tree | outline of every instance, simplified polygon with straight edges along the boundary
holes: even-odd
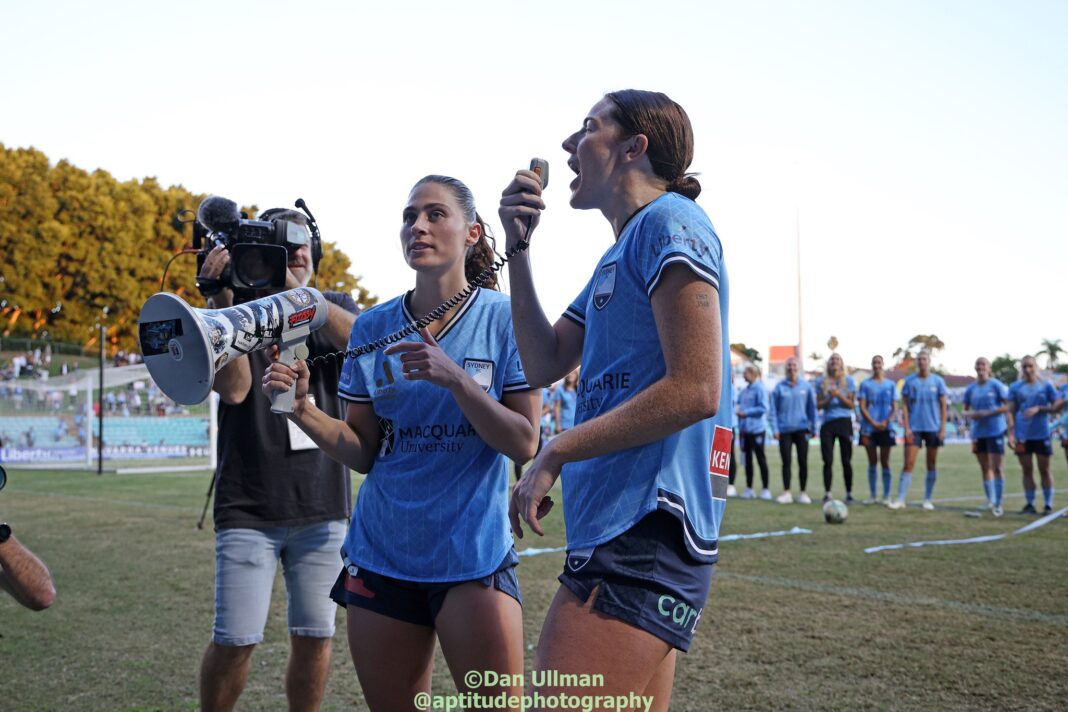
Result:
[[[1042,349],[1035,353],[1036,357],[1045,355],[1047,358],[1047,369],[1055,370],[1060,360],[1060,356],[1066,352],[1061,346],[1061,339],[1041,339]]]
[[[934,334],[925,335],[917,334],[911,338],[906,346],[896,349],[891,356],[896,360],[896,368],[908,367],[915,361],[915,357],[920,351],[925,350],[930,354],[933,360],[934,355],[945,348],[945,343]]]
[[[730,345],[731,349],[737,350],[745,355],[748,360],[754,363],[758,363],[762,362],[762,357],[757,349],[748,347],[743,343],[738,342]]]
[[[361,309],[367,308],[377,303],[378,299],[359,284],[359,277],[355,277],[350,273],[351,259],[332,242],[323,241],[323,254],[316,277],[316,282],[321,290],[328,291],[350,292]]]
[[[88,172],[62,160],[52,167],[46,155],[32,148],[11,150],[0,144],[0,289],[0,336],[29,336],[94,346],[102,324],[105,328],[110,351],[138,351],[137,324],[139,311],[149,296],[160,290],[178,294],[197,307],[205,306],[195,289],[196,260],[189,254],[173,261],[161,286],[164,269],[169,259],[191,245],[187,226],[175,217],[181,208],[196,208],[203,197],[180,186],[162,187],[155,178],[120,182],[103,170]],[[318,284],[325,290],[352,291],[361,307],[376,301],[349,272],[351,261],[332,243],[325,243]]]
[[[1005,384],[1009,384],[1017,380],[1018,376],[1018,371],[1017,364],[1018,360],[1006,353],[993,359],[991,363],[991,369],[993,376]]]

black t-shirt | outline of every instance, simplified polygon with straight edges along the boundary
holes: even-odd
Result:
[[[351,504],[350,476],[347,468],[324,454],[319,449],[295,450],[291,447],[288,421],[284,415],[271,413],[269,398],[262,393],[260,382],[268,363],[265,349],[249,354],[252,382],[249,394],[240,405],[219,404],[218,462],[214,519],[216,529],[286,527],[343,519],[349,516]],[[342,418],[337,389],[342,359],[324,360],[311,367],[309,391],[319,409],[334,418]],[[311,358],[337,351],[320,330],[311,334],[307,342]],[[358,307],[348,294],[323,292],[327,300],[352,313],[358,313]]]

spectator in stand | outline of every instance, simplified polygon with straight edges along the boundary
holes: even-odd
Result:
[[[907,492],[911,482],[912,473],[920,448],[926,446],[926,473],[923,508],[929,511],[934,509],[932,498],[937,479],[937,464],[938,450],[944,443],[947,418],[947,390],[943,379],[930,371],[930,354],[925,349],[916,356],[917,372],[907,378],[902,390],[902,412],[905,438],[904,466],[899,479],[898,498],[887,506],[893,510],[905,508]]]
[[[577,402],[577,387],[580,370],[576,369],[565,377],[564,382],[557,387],[553,405],[555,426],[554,434],[558,434],[573,427]]]
[[[1003,513],[1002,502],[1004,488],[1003,459],[1005,438],[1008,429],[1006,417],[1010,410],[1008,389],[1001,381],[991,376],[991,364],[985,357],[979,357],[974,365],[978,380],[968,385],[963,396],[964,416],[973,420],[971,429],[972,449],[980,466],[988,506],[994,516],[1000,517]]]
[[[753,460],[754,454],[760,469],[762,488],[759,499],[771,501],[772,497],[769,487],[769,474],[764,445],[766,434],[766,414],[768,410],[768,395],[763,386],[759,369],[754,364],[748,364],[744,370],[744,379],[748,385],[741,391],[736,413],[739,419],[741,435],[741,444],[745,465],[746,487],[742,495],[742,499],[755,499],[756,495],[753,489]]]
[[[853,472],[851,463],[853,430],[852,421],[856,390],[854,379],[845,373],[844,362],[839,354],[832,352],[827,362],[825,375],[818,379],[816,386],[818,408],[823,411],[823,422],[820,429],[820,445],[823,462],[824,502],[830,501],[832,497],[834,442],[838,440],[846,492],[846,503],[852,503]]]
[[[860,430],[860,443],[866,450],[868,457],[868,477],[870,496],[864,503],[869,504],[889,502],[892,476],[890,461],[891,448],[896,444],[896,437],[891,425],[897,410],[898,395],[895,384],[884,377],[884,361],[882,356],[877,355],[872,358],[872,377],[862,382],[859,388]],[[882,466],[882,497],[877,496],[877,464]]]
[[[770,424],[779,445],[782,464],[783,493],[777,498],[778,503],[788,504],[794,501],[791,489],[791,462],[793,448],[797,451],[799,493],[797,501],[802,504],[810,504],[811,500],[806,491],[808,474],[807,461],[809,441],[816,431],[816,403],[815,392],[811,384],[800,378],[800,363],[796,357],[790,357],[785,364],[786,378],[776,385],[771,395]]]
[[[1014,434],[1009,437],[1009,446],[1014,448],[1023,471],[1023,485],[1026,504],[1020,513],[1035,514],[1035,487],[1033,454],[1038,467],[1045,504],[1044,513],[1053,512],[1054,486],[1050,465],[1052,453],[1050,426],[1050,415],[1058,411],[1065,404],[1052,385],[1039,377],[1035,358],[1029,355],[1021,360],[1021,377],[1009,387],[1010,412],[1015,420]]]

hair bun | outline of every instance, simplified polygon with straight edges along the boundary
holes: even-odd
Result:
[[[700,183],[694,175],[690,174],[685,174],[668,184],[668,190],[682,195],[692,200],[696,200],[702,190]]]

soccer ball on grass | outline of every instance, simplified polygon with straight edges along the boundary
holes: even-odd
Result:
[[[839,500],[832,500],[825,503],[822,508],[825,520],[828,524],[840,524],[845,522],[848,516],[848,509],[845,503]]]

